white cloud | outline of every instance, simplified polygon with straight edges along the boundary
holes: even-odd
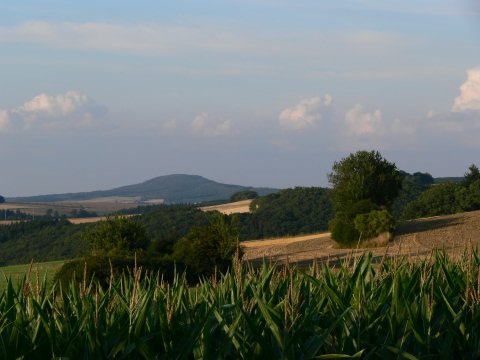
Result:
[[[327,94],[322,98],[318,96],[301,100],[298,104],[292,107],[284,109],[279,115],[279,122],[281,127],[285,129],[297,131],[302,130],[315,125],[322,119],[322,110],[327,107],[331,106],[333,99],[330,94]]]
[[[351,109],[345,114],[345,123],[347,126],[347,133],[355,135],[370,135],[384,131],[384,127],[382,121],[382,115],[380,110],[378,109],[373,112],[367,112],[363,110],[363,105],[358,103]]]
[[[473,111],[480,111],[480,68],[475,68],[467,70],[467,80],[461,85],[460,90],[461,92],[459,96],[455,98],[453,107],[452,108],[452,112]]]
[[[0,133],[4,132],[8,132],[12,130],[12,126],[8,112],[4,110],[0,109]]]
[[[194,118],[192,122],[192,133],[197,136],[214,137],[230,134],[233,130],[233,124],[231,120],[226,120],[212,121],[209,117],[209,113],[201,113]]]
[[[460,94],[454,99],[452,109],[447,112],[437,112],[430,110],[427,115],[428,120],[427,125],[430,130],[451,133],[465,133],[469,132],[476,133],[480,128],[480,67],[478,67],[467,70],[467,79],[460,87]]]
[[[0,113],[0,119],[6,117],[7,120],[0,121],[0,123],[9,124],[11,128],[26,130],[36,128],[52,129],[57,128],[73,128],[86,127],[96,125],[98,119],[102,117],[105,112],[105,108],[97,104],[85,94],[78,91],[69,91],[64,94],[52,95],[43,93],[38,95],[16,108],[5,111],[3,117]]]

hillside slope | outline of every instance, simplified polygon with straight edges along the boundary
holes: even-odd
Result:
[[[303,236],[265,240],[247,241],[242,243],[244,254],[244,259],[253,263],[262,263],[264,259],[282,263],[287,262],[308,266],[315,260],[322,261],[331,261],[371,252],[375,258],[380,259],[384,256],[394,257],[398,256],[405,257],[410,260],[420,260],[430,257],[435,249],[444,249],[451,256],[457,258],[474,248],[480,248],[480,210],[470,212],[405,221],[397,226],[395,238],[387,247],[348,249],[339,248],[331,238],[329,233],[321,233]]]
[[[262,195],[278,191],[276,189],[266,188],[258,188],[219,183],[197,175],[174,174],[153,178],[142,183],[124,186],[108,190],[74,193],[44,195],[28,197],[9,198],[7,201],[14,202],[46,202],[69,201],[77,201],[108,197],[140,197],[142,201],[153,199],[164,199],[166,203],[195,203],[227,199],[235,192],[247,190],[253,190]]]

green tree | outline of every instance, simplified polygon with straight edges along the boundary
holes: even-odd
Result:
[[[378,151],[359,151],[333,164],[332,171],[328,176],[330,182],[333,186],[333,200],[336,213],[336,217],[329,224],[333,239],[345,246],[350,246],[357,243],[360,235],[359,231],[355,225],[355,220],[358,215],[373,213],[372,218],[377,217],[376,211],[389,208],[401,190],[402,178],[401,173],[397,170],[396,165],[385,160]],[[368,233],[377,233],[382,229],[369,229]],[[372,221],[368,224],[378,224],[383,226],[381,222]]]
[[[0,203],[4,203],[5,202],[5,198],[4,197],[0,195]]]
[[[89,229],[84,235],[89,244],[93,254],[100,255],[110,255],[127,254],[139,250],[143,250],[147,248],[150,242],[144,226],[132,218],[122,217],[111,217],[106,220],[97,223],[93,229]]]
[[[475,164],[472,164],[469,168],[467,173],[465,173],[463,183],[464,186],[468,188],[470,185],[479,180],[480,180],[480,172],[478,168]]]
[[[360,200],[368,199],[378,206],[390,206],[400,191],[402,179],[396,165],[385,160],[378,151],[359,151],[341,160],[335,162],[332,168],[332,172],[328,176],[329,180],[333,187],[333,200],[337,211],[344,211]]]
[[[209,225],[201,227],[193,227],[188,234],[174,245],[173,256],[174,260],[178,261],[186,265],[189,269],[199,275],[209,275],[217,268],[224,271],[230,264],[233,257],[237,250],[238,233],[238,229],[235,218],[230,219],[222,214],[218,213],[212,217]]]
[[[403,218],[408,219],[413,219],[421,217],[444,215],[450,214],[461,211],[462,209],[458,201],[460,194],[461,186],[452,182],[444,182],[446,183],[437,184],[421,194],[417,199],[409,203],[405,208]]]

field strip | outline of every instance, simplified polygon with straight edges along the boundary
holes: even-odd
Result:
[[[301,242],[309,240],[324,238],[330,238],[330,232],[323,232],[321,233],[312,234],[308,235],[289,237],[279,238],[264,240],[257,240],[245,241],[241,243],[241,246],[247,248],[268,246],[277,245],[286,245],[298,242]]]
[[[217,205],[201,207],[200,209],[205,212],[212,211],[218,211],[222,213],[227,215],[235,213],[245,213],[250,212],[250,204],[253,200],[243,200],[236,202],[230,203]]]

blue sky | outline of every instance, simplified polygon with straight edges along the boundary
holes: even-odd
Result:
[[[0,194],[10,196],[106,189],[172,173],[198,174],[218,181],[247,185],[280,187],[326,185],[332,162],[360,149],[376,149],[406,172],[427,171],[436,176],[460,176],[472,162],[480,166],[480,7],[472,0],[399,1],[351,0],[337,2],[313,0],[208,0],[204,1],[82,1],[28,1],[3,3],[0,15],[0,135]]]

